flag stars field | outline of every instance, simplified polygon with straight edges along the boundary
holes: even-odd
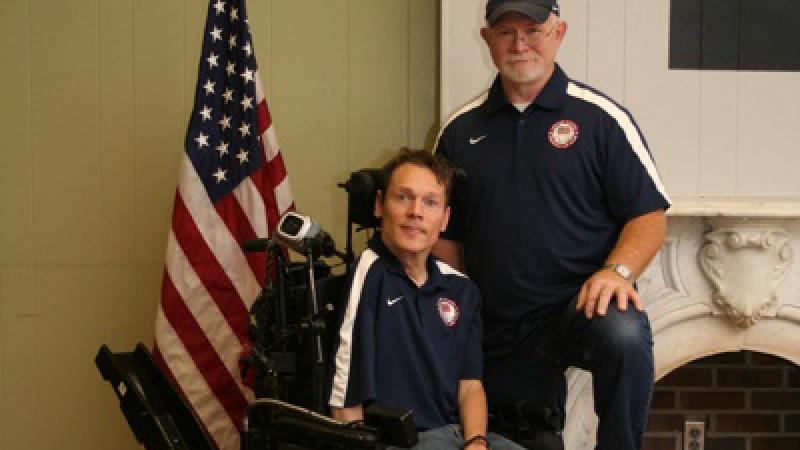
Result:
[[[244,111],[248,111],[247,110],[252,108],[253,107],[252,102],[252,98],[245,95],[241,102],[240,102]]]
[[[207,95],[209,95],[214,94],[215,90],[214,89],[216,83],[211,81],[209,78],[204,85],[203,87],[205,90]]]
[[[225,3],[223,0],[219,0],[213,5],[216,10],[216,14],[219,15],[224,13],[225,11]]]
[[[221,131],[225,131],[226,129],[230,127],[230,117],[224,114],[223,114],[222,118],[218,122],[221,127]]]
[[[198,112],[202,118],[203,121],[210,120],[211,120],[212,109],[210,108],[206,105],[204,105],[202,110]]]
[[[219,55],[215,55],[212,51],[207,59],[206,59],[209,64],[210,69],[215,67],[219,65],[218,64]]]
[[[240,149],[239,153],[237,153],[236,157],[239,161],[241,165],[248,162],[248,154],[246,150],[244,149]]]
[[[215,26],[214,26],[213,30],[209,33],[212,37],[213,41],[215,42],[218,40],[222,40],[222,30]]]
[[[247,67],[241,75],[245,82],[252,82],[254,78],[253,79],[254,72],[248,68]]]
[[[209,145],[208,140],[209,136],[205,135],[201,131],[198,136],[198,137],[194,138],[198,145],[198,149]]]
[[[212,175],[215,179],[216,177],[217,183],[221,183],[222,181],[226,181],[226,173],[227,171],[220,168],[218,168],[216,172]]]

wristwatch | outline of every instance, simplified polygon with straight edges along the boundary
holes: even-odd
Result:
[[[603,269],[609,269],[621,277],[630,282],[633,282],[633,273],[632,269],[627,266],[623,264],[615,263],[608,263],[603,266]]]

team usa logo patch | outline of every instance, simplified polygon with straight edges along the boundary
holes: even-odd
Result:
[[[558,149],[566,149],[575,143],[579,134],[579,129],[577,124],[573,121],[564,119],[565,120],[560,120],[551,126],[548,133],[548,137],[551,144]]]
[[[451,299],[445,298],[441,297],[443,298],[439,298],[437,305],[437,309],[444,324],[449,327],[453,327],[457,323],[459,316],[459,309],[457,304]]]

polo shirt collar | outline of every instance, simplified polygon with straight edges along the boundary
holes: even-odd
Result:
[[[553,73],[538,96],[534,100],[534,104],[544,109],[555,110],[559,109],[563,106],[566,94],[568,79],[563,71],[557,63]],[[484,110],[488,116],[507,106],[513,107],[508,100],[503,90],[500,75],[498,74],[489,90],[488,96],[484,103]]]
[[[381,238],[380,233],[376,232],[368,242],[368,247],[377,253],[380,258],[384,260],[389,271],[408,280],[412,285],[416,286],[406,273],[401,263],[397,258],[386,246]],[[440,271],[435,257],[429,254],[426,261],[428,276],[426,282],[419,289],[442,287],[444,286],[444,277]]]

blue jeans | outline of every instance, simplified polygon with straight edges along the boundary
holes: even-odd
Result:
[[[447,425],[427,430],[418,434],[419,442],[410,450],[459,450],[463,448],[465,442],[459,425]],[[524,448],[501,436],[490,432],[487,436],[491,450],[524,450]],[[400,447],[387,447],[387,450],[398,450]]]
[[[550,408],[560,413],[560,424],[563,429],[566,394],[565,368],[573,366],[592,372],[593,377],[594,403],[599,420],[596,450],[637,450],[641,448],[654,382],[654,373],[652,333],[647,316],[630,306],[627,311],[619,311],[613,298],[606,315],[588,320],[582,312],[575,312],[575,299],[554,314],[542,333],[528,338],[513,354],[485,362],[485,384],[489,398],[494,401],[527,400],[541,408]]]

